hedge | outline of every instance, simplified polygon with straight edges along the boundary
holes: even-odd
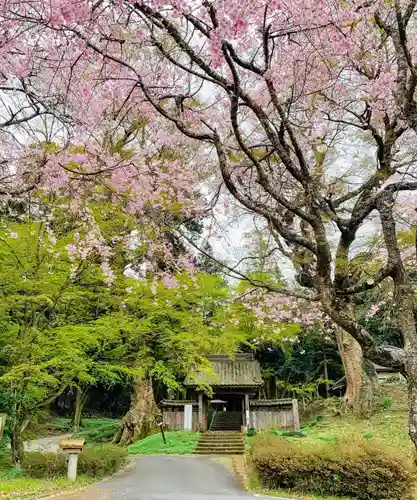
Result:
[[[412,461],[399,452],[383,445],[362,440],[334,443],[319,443],[293,442],[278,436],[263,435],[257,438],[251,450],[251,459],[256,468],[263,486],[270,489],[290,489],[303,493],[340,496],[365,500],[406,500],[411,498],[415,479]]]
[[[103,445],[91,447],[86,447],[79,458],[78,465],[80,473],[83,474],[94,477],[101,477],[115,473],[118,470],[125,464],[128,454],[126,449],[110,444],[103,444]]]
[[[86,447],[80,455],[78,462],[78,474],[81,474],[100,478],[114,473],[123,466],[127,459],[127,450],[110,444],[105,444],[100,446]],[[65,476],[67,472],[67,455],[60,453],[26,452],[22,464],[25,471],[30,477],[41,478],[52,478],[60,476]]]

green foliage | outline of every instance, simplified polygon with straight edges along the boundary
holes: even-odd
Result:
[[[99,384],[106,389],[118,384],[129,384],[135,376],[148,376],[172,391],[180,388],[180,379],[194,366],[206,363],[204,355],[210,352],[234,352],[240,338],[228,327],[226,304],[230,292],[218,276],[199,274],[192,276],[185,273],[177,275],[178,287],[170,288],[161,281],[154,283],[152,279],[140,281],[124,276],[123,271],[128,261],[141,253],[141,249],[126,250],[119,236],[132,230],[131,221],[114,205],[91,206],[91,211],[98,222],[104,240],[113,246],[112,265],[117,278],[110,287],[104,282],[98,258],[94,253],[83,258],[69,258],[67,247],[83,235],[79,222],[62,210],[55,210],[53,219],[54,237],[45,222],[27,219],[23,222],[6,222],[0,228],[0,375],[3,410],[9,414],[11,426],[16,433],[26,420],[69,388],[79,388],[84,401],[89,388]]]
[[[400,452],[385,445],[358,439],[354,442],[347,441],[336,444],[324,443],[312,445],[303,441],[298,443],[276,436],[265,435],[257,438],[251,452],[252,460],[258,470],[263,485],[268,488],[276,489],[283,488],[294,489],[300,492],[312,493],[320,495],[334,495],[365,500],[403,500],[411,497],[414,480],[413,463]]]
[[[129,453],[133,455],[143,455],[166,454],[184,455],[192,453],[198,442],[199,438],[199,432],[183,431],[171,431],[165,433],[167,443],[164,444],[161,434],[155,434],[138,441],[130,446],[128,449]]]
[[[127,450],[110,444],[102,444],[104,445],[90,447],[86,446],[82,453],[80,454],[78,462],[78,474],[100,478],[114,473],[122,467],[127,459]],[[30,477],[39,478],[52,478],[66,475],[67,471],[67,457],[63,454],[35,452],[27,452],[24,457],[23,467],[25,471]]]
[[[172,393],[182,389],[181,381],[190,370],[196,367],[208,368],[206,354],[220,352],[233,354],[246,337],[246,332],[235,327],[236,313],[232,314],[231,291],[219,276],[201,273],[190,274],[182,272],[162,280],[150,275],[140,281],[125,275],[126,265],[142,262],[146,248],[126,248],[124,237],[140,230],[116,203],[91,204],[88,209],[100,230],[100,241],[112,249],[110,260],[115,278],[111,285],[106,283],[100,263],[100,256],[97,250],[82,254],[75,251],[74,243],[89,239],[88,227],[65,209],[66,199],[50,205],[50,199],[37,201],[48,204],[48,219],[35,219],[26,214],[20,221],[4,220],[0,223],[0,369],[1,408],[9,415],[10,432],[17,437],[40,411],[63,394],[77,394],[77,409],[82,409],[92,388],[99,386],[105,390],[120,386],[129,387],[137,376],[151,378],[156,387]],[[112,426],[97,430],[81,431],[92,441],[105,441],[113,432]]]
[[[64,433],[68,432],[71,428],[71,422],[69,419],[57,418],[47,424],[47,427],[52,430],[57,432],[58,433]]]
[[[133,280],[130,284],[131,292],[125,297],[123,310],[97,321],[93,327],[110,332],[116,329],[125,339],[125,343],[134,355],[131,359],[146,375],[151,377],[171,391],[180,390],[181,380],[194,366],[208,366],[205,356],[210,353],[222,352],[234,353],[243,336],[234,330],[226,305],[230,292],[219,277],[200,273],[193,276],[186,273],[176,275],[176,287],[166,287],[163,281],[153,283]]]
[[[105,335],[101,337],[85,325],[107,310],[112,302],[110,293],[104,282],[96,257],[92,255],[80,260],[70,260],[66,247],[75,240],[73,234],[77,228],[74,221],[62,222],[58,216],[55,221],[57,237],[51,235],[51,229],[43,222],[28,219],[20,223],[5,223],[0,229],[0,340],[0,384],[2,391],[2,409],[9,414],[9,426],[15,434],[27,419],[33,419],[38,411],[69,387],[76,385],[93,384],[102,379],[109,383],[126,375],[128,368],[123,362],[123,352],[115,346],[121,343],[120,337]]]
[[[100,478],[109,475],[113,474],[119,470],[127,461],[127,453],[126,449],[110,444],[103,444],[98,446],[86,447],[81,455],[80,455],[78,464],[79,472],[88,476],[96,477]]]
[[[29,477],[40,478],[51,478],[65,475],[67,468],[67,457],[63,454],[36,452],[28,452],[24,454],[24,459],[22,463],[23,468]]]

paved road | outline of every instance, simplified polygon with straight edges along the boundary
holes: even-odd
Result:
[[[134,467],[114,478],[99,484],[84,491],[58,497],[63,500],[181,500],[234,500],[255,499],[255,496],[241,490],[237,484],[233,474],[221,464],[204,457],[151,456],[136,458]],[[280,500],[275,496],[273,500]]]

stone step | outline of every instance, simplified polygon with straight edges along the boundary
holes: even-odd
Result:
[[[240,430],[240,425],[212,425],[211,428],[211,430],[216,431],[236,431]]]
[[[214,452],[219,451],[240,451],[244,452],[244,448],[245,449],[243,445],[239,446],[219,446],[215,447],[207,446],[198,446],[196,447],[196,451],[210,451]]]
[[[241,429],[241,424],[220,424],[216,423],[211,425],[211,429],[228,429],[234,430]]]
[[[243,438],[239,436],[235,437],[226,437],[222,438],[221,436],[217,437],[206,437],[202,436],[199,441],[200,442],[211,442],[215,443],[222,442],[235,442],[240,443],[238,442],[243,442]]]
[[[235,444],[239,445],[245,441],[241,440],[200,440],[199,443],[203,444],[216,445],[225,443],[230,444]]]
[[[199,442],[196,446],[211,447],[227,446],[231,447],[238,446],[236,447],[243,446],[244,446],[244,442],[242,441],[240,442]]]
[[[201,455],[243,455],[244,453],[244,451],[238,450],[234,450],[228,451],[223,450],[221,451],[212,452],[210,451],[195,451],[194,454]]]
[[[219,423],[215,422],[217,423],[212,423],[211,428],[221,427],[222,428],[226,428],[230,427],[238,429],[242,428],[240,423]]]
[[[240,423],[242,422],[213,422],[212,425],[212,427],[226,427],[230,426],[234,427],[238,427],[240,428],[242,424]]]
[[[205,435],[241,435],[241,432],[235,431],[212,431],[210,430],[203,433]]]

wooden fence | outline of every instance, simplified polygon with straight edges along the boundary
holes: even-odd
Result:
[[[250,400],[250,426],[258,430],[263,430],[271,427],[284,429],[299,430],[300,427],[298,409],[298,404],[297,400],[285,399],[280,400]]]
[[[165,425],[168,430],[184,430],[184,403],[181,405],[173,406],[164,406],[162,410],[163,410],[163,421]],[[192,430],[197,431],[199,427],[198,422],[198,406],[193,405],[192,416]]]

